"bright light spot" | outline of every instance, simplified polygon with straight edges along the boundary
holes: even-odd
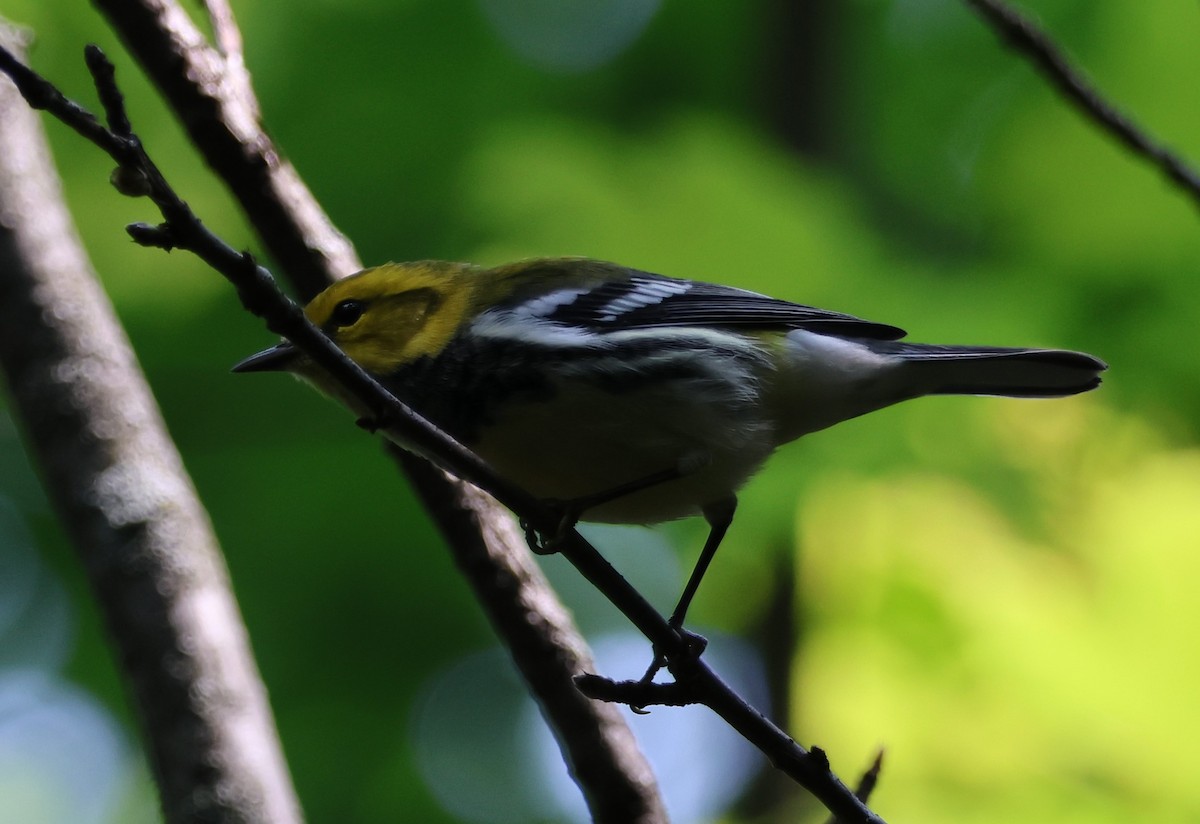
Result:
[[[466,821],[489,824],[541,821],[591,821],[577,786],[568,774],[559,748],[502,650],[494,649],[465,657],[429,681],[416,705],[412,734],[420,771],[445,810]],[[706,707],[659,708],[644,716],[626,715],[659,781],[671,820],[679,824],[713,820],[730,806],[764,762],[758,753]],[[767,712],[765,674],[755,651],[735,638],[712,635],[705,657],[726,680],[754,705]],[[599,671],[620,678],[636,676],[649,662],[650,646],[642,637],[626,633],[602,637],[593,645]]]

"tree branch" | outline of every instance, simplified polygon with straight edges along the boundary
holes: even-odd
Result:
[[[286,337],[333,376],[355,401],[356,411],[364,411],[382,424],[379,430],[394,442],[429,456],[462,478],[482,488],[543,534],[557,530],[557,514],[519,488],[499,477],[473,455],[399,402],[311,325],[297,307],[278,292],[268,274],[245,255],[239,255],[205,230],[168,186],[138,146],[153,199],[167,217],[166,238],[175,245],[193,251],[234,283],[248,309],[267,318],[268,326]],[[562,541],[562,554],[639,628],[668,659],[668,665],[677,680],[693,685],[698,702],[708,706],[769,757],[772,763],[815,795],[845,822],[881,822],[830,770],[826,755],[818,749],[806,751],[736,694],[701,660],[689,654],[689,644],[574,530]],[[119,161],[127,155],[124,151],[112,156]],[[0,62],[0,70],[10,70]]]
[[[430,511],[460,565],[476,572],[468,577],[478,598],[540,704],[597,821],[659,822],[666,818],[652,773],[617,708],[584,701],[570,680],[579,670],[593,666],[586,644],[538,567],[532,565],[523,542],[513,533],[511,516],[478,492],[413,458],[403,466],[423,500],[436,503]],[[186,15],[172,3],[107,3],[112,24],[129,40],[139,43],[139,53],[155,56],[147,67],[210,163],[232,184],[266,174],[272,185],[255,189],[255,194],[275,200],[274,209],[262,210],[256,200],[242,203],[261,236],[276,236],[277,243],[310,255],[309,267],[291,278],[301,292],[311,295],[348,269],[334,265],[343,238],[331,228],[314,233],[310,226],[329,224],[291,167],[281,163],[258,123],[258,108],[240,57],[240,35],[227,4],[209,0],[222,53],[211,51]],[[189,245],[172,229],[134,225],[129,232],[141,243],[166,247]],[[234,263],[235,251],[203,237],[201,256],[218,269],[250,265]],[[294,306],[275,314],[270,328],[281,334],[296,334],[295,324],[304,322]],[[154,187],[165,216],[187,208],[167,187]],[[265,300],[253,287],[241,291],[249,307]],[[468,462],[479,463],[473,455],[447,439],[447,447]],[[93,140],[99,137],[76,112],[76,128]],[[514,603],[527,607],[515,621],[502,618]],[[266,272],[245,270],[248,281],[261,282]],[[521,649],[556,650],[555,654],[519,655]],[[223,129],[203,122],[209,116],[228,120]],[[194,218],[168,221],[169,228],[193,224]],[[247,140],[231,152],[229,137]],[[269,285],[267,303],[279,299]],[[244,190],[233,184],[234,195],[241,200]],[[280,215],[292,219],[286,226],[276,218]]]
[[[618,709],[582,699],[570,679],[582,670],[594,667],[587,645],[515,530],[511,515],[484,494],[401,450],[392,450],[437,526],[495,630],[534,695],[597,822],[650,822],[666,820],[654,776]],[[285,273],[302,296],[310,297],[334,279],[360,268],[351,248],[352,265],[337,263],[342,239],[289,165],[282,161],[260,124],[258,104],[241,54],[242,37],[226,0],[205,0],[218,50],[214,50],[173,0],[97,0],[96,5],[104,12],[188,130],[194,144],[229,187],[262,238],[277,238],[269,247],[297,248],[312,259],[299,271],[280,258]],[[248,190],[239,183],[261,173],[270,184]],[[273,201],[268,209],[247,194]],[[274,220],[273,214],[292,218],[290,222]],[[309,276],[309,270],[323,270],[322,276]],[[213,117],[222,123],[204,123]]]
[[[0,255],[0,359],[20,422],[45,478],[46,486],[85,568],[132,693],[167,822],[257,822],[261,824],[300,822],[301,815],[216,539],[122,331],[97,281],[72,225],[38,120],[7,79],[0,78]],[[0,27],[0,40],[11,42],[11,29]]]
[[[647,822],[667,820],[654,776],[616,705],[592,701],[572,685],[575,674],[596,669],[591,652],[528,551],[524,551],[519,530],[510,515],[478,488],[449,476],[414,454],[392,449],[411,477],[425,506],[445,534],[457,567],[467,580],[542,709],[584,795],[595,822]],[[442,483],[426,483],[427,474],[437,474]]]
[[[877,753],[872,762],[863,773],[855,790],[855,795],[866,804],[876,787],[882,771],[884,756],[884,752],[881,748]],[[828,824],[843,824],[838,817],[834,816]]]
[[[1083,72],[1072,65],[1059,45],[1028,18],[999,0],[964,0],[1000,37],[1016,50],[1024,54],[1061,94],[1080,111],[1129,150],[1157,167],[1172,182],[1200,206],[1200,176],[1187,162],[1154,139],[1128,117],[1107,101],[1084,76]]]
[[[231,11],[222,3],[213,4],[214,24],[223,52],[210,46],[184,10],[172,0],[92,0],[179,115],[180,121],[210,167],[229,186],[273,258],[306,299],[320,291],[335,277],[344,276],[362,267],[350,242],[329,222],[291,164],[280,154],[259,121],[259,105],[241,59],[240,40]]]

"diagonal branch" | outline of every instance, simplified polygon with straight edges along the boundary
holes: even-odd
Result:
[[[541,708],[587,802],[594,821],[645,824],[666,820],[653,774],[616,705],[595,702],[573,687],[573,675],[596,668],[590,650],[523,543],[517,526],[508,512],[477,487],[452,477],[413,454],[393,449],[428,511],[442,529],[457,567],[471,586]]]
[[[380,429],[391,441],[431,457],[460,477],[482,488],[543,534],[557,531],[558,519],[552,510],[495,474],[469,452],[403,405],[332,344],[275,286],[269,274],[244,254],[240,255],[203,228],[136,145],[111,154],[118,163],[145,160],[144,172],[151,196],[169,222],[160,228],[141,227],[139,240],[162,246],[175,246],[193,251],[235,284],[248,310],[265,316],[269,327],[283,335],[329,372],[361,409],[383,424]],[[699,658],[689,655],[689,643],[574,530],[563,539],[561,553],[664,653],[676,678],[690,685],[698,702],[708,706],[761,751],[781,770],[806,788],[845,822],[882,822],[830,769],[826,755],[818,749],[805,750],[740,697]],[[12,59],[0,60],[0,71],[12,71]],[[58,117],[75,113],[52,111]]]
[[[999,0],[965,0],[996,33],[1015,49],[1025,54],[1062,95],[1086,116],[1128,149],[1157,167],[1200,207],[1200,174],[1183,159],[1150,136],[1126,115],[1109,103],[1085,77],[1082,71],[1072,65],[1057,43],[1028,18]]]
[[[664,817],[653,776],[617,708],[592,703],[574,689],[572,676],[594,666],[585,642],[559,605],[546,579],[530,561],[523,543],[502,525],[512,516],[467,486],[410,460],[405,467],[434,516],[479,599],[538,699],[598,821],[661,821]],[[46,108],[86,138],[100,146],[120,164],[118,178],[141,180],[140,194],[147,194],[168,220],[164,226],[131,225],[130,233],[142,244],[189,249],[233,281],[248,309],[267,318],[273,332],[316,347],[326,366],[340,363],[362,392],[371,395],[374,381],[309,325],[298,307],[279,294],[269,274],[207,230],[165,181],[134,135],[107,131],[91,115],[25,67],[0,54],[0,67],[11,73],[33,105]],[[391,439],[404,444],[426,443],[419,451],[440,456],[440,462],[466,477],[489,471],[474,455],[403,407],[397,412],[386,407],[396,401],[376,387],[377,404],[370,407],[369,416],[393,421]],[[86,52],[111,124],[128,123],[106,59],[93,47]],[[511,618],[512,604],[521,605],[524,624]],[[517,651],[531,648],[554,653],[520,656]],[[525,496],[522,491],[510,487],[511,497]]]
[[[666,818],[654,777],[618,708],[589,701],[574,688],[572,676],[596,667],[584,640],[514,529],[511,515],[488,496],[409,455],[399,463],[445,539],[453,557],[538,703],[597,821],[657,822]],[[217,50],[211,47],[174,0],[95,0],[189,131],[193,142],[242,204],[247,216],[271,248],[296,248],[309,258],[306,269],[297,269],[280,256],[283,271],[302,296],[310,297],[336,277],[358,268],[357,259],[339,265],[341,238],[290,166],[283,161],[260,125],[258,104],[242,56],[242,39],[227,0],[205,0]],[[248,189],[240,182],[265,176],[270,184]],[[272,200],[269,209],[253,197]],[[292,220],[289,224],[273,218],[277,214]]]
[[[182,124],[210,167],[232,190],[269,252],[306,297],[323,289],[332,280],[361,268],[353,247],[321,211],[292,165],[280,154],[259,121],[259,105],[240,59],[233,17],[220,11],[224,3],[213,3],[214,27],[224,53],[210,46],[184,10],[171,0],[93,0],[146,71],[181,115]]]
[[[38,119],[5,78],[0,77],[0,344],[0,362],[13,404],[52,500],[85,570],[133,696],[149,760],[156,776],[165,820],[172,823],[226,821],[247,824],[291,824],[302,820],[265,695],[212,528],[170,438],[128,342],[100,286],[73,227]],[[101,140],[103,128],[79,111],[80,124]],[[0,26],[0,40],[8,40],[9,29]]]

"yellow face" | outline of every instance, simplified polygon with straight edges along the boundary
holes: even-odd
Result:
[[[417,262],[400,264],[387,264],[361,272],[337,282],[315,297],[304,310],[310,320],[325,331],[349,357],[376,376],[386,376],[405,364],[440,351],[454,335],[469,309],[474,280],[470,265],[438,262]]]

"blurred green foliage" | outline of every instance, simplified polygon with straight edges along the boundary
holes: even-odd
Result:
[[[1195,337],[1198,216],[1193,204],[1079,118],[958,1],[665,2],[623,53],[587,72],[528,64],[488,21],[501,2],[260,0],[236,5],[269,130],[367,263],[436,256],[490,263],[536,254],[588,254],[667,274],[726,282],[907,327],[922,341],[1063,346],[1096,352],[1113,366],[1101,392],[1054,403],[940,398],[856,420],[785,450],[744,492],[739,518],[695,607],[697,623],[758,634],[780,595],[779,567],[793,568],[799,645],[782,653],[791,734],[824,747],[849,777],[883,744],[889,753],[874,806],[893,821],[1196,821],[1200,803],[1188,756],[1200,719],[1193,697],[1200,675],[1193,590],[1200,542]],[[435,671],[492,641],[485,623],[421,512],[379,448],[338,409],[284,378],[229,376],[227,366],[270,341],[221,280],[192,258],[133,247],[121,227],[155,217],[146,203],[118,197],[107,184],[108,162],[55,124],[47,124],[82,235],[125,323],[220,535],[305,809],[312,821],[450,821],[420,781],[408,735],[412,700]],[[1200,16],[1187,4],[1045,0],[1029,4],[1122,106],[1184,153],[1200,158],[1200,112],[1191,102],[1191,79],[1200,76]],[[92,100],[80,49],[97,41],[114,57],[136,127],[171,180],[204,220],[236,244],[256,248],[251,234],[103,22],[76,0],[2,0],[0,13],[36,31],[31,62],[77,99]],[[1,429],[0,494],[19,504],[76,607],[78,635],[67,674],[127,720],[124,696],[80,575],[9,429]],[[793,92],[807,90],[809,133],[782,128]],[[702,529],[690,523],[668,530],[691,550]]]

